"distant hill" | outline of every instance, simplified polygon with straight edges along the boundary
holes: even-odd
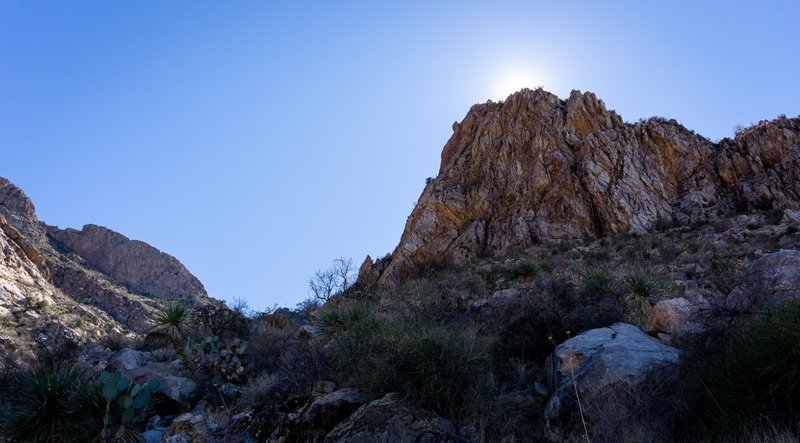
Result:
[[[23,191],[8,180],[0,176],[0,356],[13,358],[31,354],[34,341],[49,342],[68,339],[81,342],[102,337],[111,333],[134,334],[145,332],[152,324],[155,312],[166,300],[179,300],[193,306],[211,302],[201,282],[175,258],[143,242],[130,239],[109,229],[94,225],[87,225],[80,231],[49,226],[37,219],[33,204]]]

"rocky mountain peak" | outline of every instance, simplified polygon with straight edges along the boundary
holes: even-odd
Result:
[[[34,205],[23,191],[8,180],[0,176],[0,213],[5,213],[5,215],[12,215],[34,221],[36,220]]]
[[[48,228],[48,234],[82,259],[89,265],[101,271],[113,280],[126,286],[135,292],[155,298],[185,300],[193,304],[207,299],[207,294],[201,282],[181,263],[174,257],[159,250],[144,242],[131,239],[110,229],[92,224],[87,224],[81,230]]]
[[[721,214],[757,207],[797,208],[800,201],[800,119],[779,118],[741,131],[734,140],[726,139],[716,144],[672,120],[653,118],[633,124],[626,123],[591,92],[573,91],[565,101],[546,91],[524,89],[500,103],[490,102],[473,106],[462,121],[453,125],[454,132],[442,151],[439,175],[427,184],[407,222],[400,241],[388,263],[361,273],[386,285],[430,262],[444,260],[462,264],[482,255],[501,256],[549,240],[596,237],[627,231],[644,233],[660,222],[689,224],[707,221]]]
[[[0,331],[11,330],[14,334],[0,334],[0,359],[17,359],[33,352],[35,341],[72,340],[81,342],[113,333],[127,334],[144,332],[152,328],[154,315],[166,300],[181,300],[191,307],[212,302],[202,285],[177,259],[143,242],[130,239],[107,228],[89,224],[79,231],[72,229],[63,230],[38,222],[33,205],[24,192],[5,178],[0,177]]]

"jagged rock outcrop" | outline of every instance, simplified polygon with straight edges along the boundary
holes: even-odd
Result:
[[[64,230],[45,225],[37,219],[33,204],[23,191],[4,178],[0,178],[0,357],[17,358],[31,353],[33,341],[49,343],[61,340],[85,341],[109,334],[128,334],[144,332],[152,326],[154,315],[163,300],[184,300],[191,306],[211,302],[201,283],[176,259],[142,242],[131,240],[109,229],[91,225],[82,231]]]
[[[73,229],[62,230],[50,227],[47,231],[49,235],[85,260],[85,263],[97,269],[115,281],[128,287],[135,292],[148,296],[166,299],[180,299],[195,304],[200,302],[207,297],[204,287],[197,278],[193,275],[175,258],[141,241],[131,240],[123,235],[104,227],[90,224],[83,227],[81,231]]]
[[[800,201],[800,119],[777,118],[741,131],[736,138],[714,143],[671,120],[656,118],[630,125],[591,93],[572,92],[566,101],[539,89],[518,91],[503,102],[474,105],[461,123],[454,124],[454,133],[443,149],[439,174],[427,184],[409,218],[397,248],[377,280],[390,285],[427,263],[444,260],[462,263],[482,255],[501,256],[547,240],[595,237],[626,231],[645,232],[660,221],[698,223],[732,211],[756,208],[798,208]],[[361,274],[375,278],[370,265]]]

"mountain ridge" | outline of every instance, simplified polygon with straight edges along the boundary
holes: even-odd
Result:
[[[34,205],[24,192],[7,179],[0,177],[0,314],[4,325],[0,342],[0,357],[17,358],[32,354],[35,342],[65,340],[81,342],[91,339],[97,340],[109,335],[136,335],[148,331],[153,325],[154,316],[166,301],[181,301],[192,307],[213,302],[198,279],[175,258],[141,241],[132,240],[110,229],[94,225],[86,225],[81,231],[50,226],[37,219]]]
[[[683,127],[676,121],[656,117],[636,123],[626,123],[591,92],[573,91],[565,101],[542,89],[525,89],[509,96],[505,101],[474,105],[462,120],[453,125],[454,132],[442,150],[439,175],[428,182],[408,219],[398,245],[387,259],[374,264],[369,256],[361,267],[360,282],[391,285],[430,262],[441,260],[463,263],[484,255],[497,256],[547,241],[588,237],[597,238],[620,232],[644,233],[663,223],[691,224],[707,222],[721,214],[750,209],[797,209],[800,204],[800,119],[781,117],[739,131],[734,139],[727,138],[715,143]]]

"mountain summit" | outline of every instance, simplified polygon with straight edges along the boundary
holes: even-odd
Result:
[[[629,231],[642,234],[660,224],[690,224],[706,222],[724,214],[751,209],[797,209],[800,202],[800,119],[782,117],[738,131],[736,137],[715,143],[687,129],[674,120],[655,117],[632,124],[626,122],[592,93],[573,91],[565,101],[546,91],[525,89],[498,103],[489,102],[473,106],[462,121],[453,125],[454,132],[442,151],[439,175],[428,182],[406,224],[398,246],[388,258],[375,263],[368,257],[361,269],[361,281],[389,285],[429,263],[441,260],[458,264],[482,256],[502,256],[545,241],[604,236]]]

